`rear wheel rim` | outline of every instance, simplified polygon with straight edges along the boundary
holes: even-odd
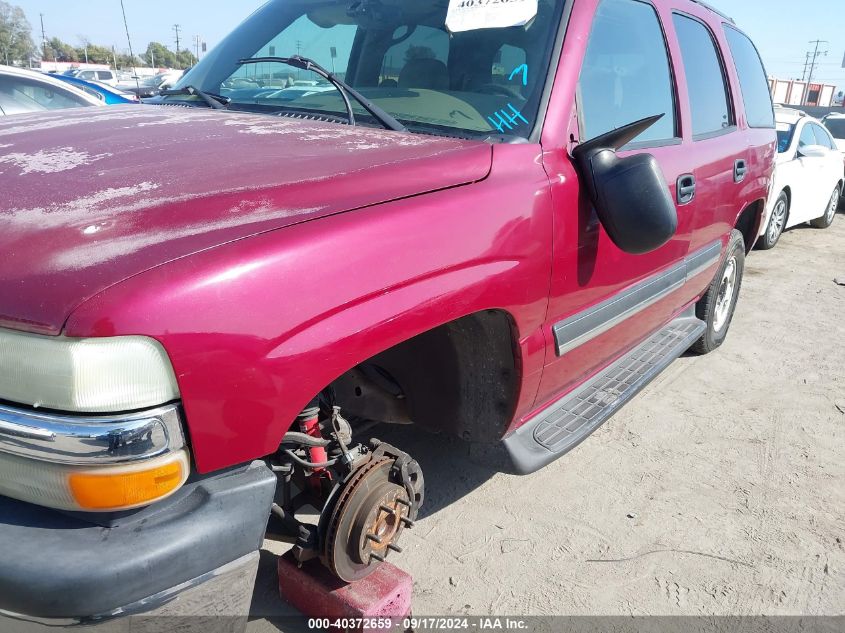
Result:
[[[783,200],[779,200],[775,206],[769,228],[768,238],[770,243],[774,243],[779,237],[783,230],[785,224],[786,210],[786,202]]]
[[[836,211],[838,207],[839,199],[839,190],[837,187],[834,191],[832,195],[826,215],[826,220],[828,224],[833,221]]]
[[[714,329],[718,334],[725,328],[728,323],[733,303],[738,273],[738,265],[736,257],[731,257],[726,266],[723,274],[717,298],[714,317]]]

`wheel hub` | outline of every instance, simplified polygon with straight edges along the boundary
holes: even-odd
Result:
[[[827,219],[829,222],[833,220],[837,209],[839,205],[839,192],[837,188],[832,195],[827,213]]]
[[[769,239],[772,243],[778,238],[784,228],[786,211],[786,205],[783,201],[779,201],[774,210],[769,232]]]
[[[714,321],[714,328],[718,333],[724,328],[728,320],[730,314],[730,310],[734,299],[734,288],[736,284],[737,274],[737,265],[736,258],[731,258],[728,263],[725,269],[716,303]]]
[[[380,447],[368,462],[353,472],[342,485],[327,509],[321,522],[322,545],[321,554],[324,563],[337,577],[346,582],[353,582],[368,576],[392,553],[401,553],[398,543],[404,529],[412,527],[422,501],[423,481],[418,465],[402,452],[399,457],[387,454]]]
[[[403,521],[410,520],[408,514],[410,503],[403,487],[394,484],[380,485],[361,505],[361,511],[357,513],[350,535],[350,542],[353,546],[357,543],[356,559],[358,563],[367,564],[384,559],[391,551],[402,552],[397,543],[404,527]]]

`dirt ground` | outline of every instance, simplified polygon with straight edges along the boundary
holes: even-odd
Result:
[[[845,288],[833,281],[845,282],[845,214],[826,232],[803,227],[788,231],[773,251],[751,253],[736,319],[724,348],[707,357],[683,357],[582,446],[538,474],[520,479],[465,462],[462,448],[443,439],[409,433],[381,433],[420,460],[426,479],[426,505],[416,528],[402,537],[406,552],[394,560],[415,578],[414,615],[845,615]],[[279,545],[267,544],[254,600],[250,633],[277,630],[264,616],[292,613],[277,597],[273,564]]]

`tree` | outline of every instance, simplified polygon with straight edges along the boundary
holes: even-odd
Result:
[[[174,67],[176,62],[175,54],[162,44],[158,42],[150,42],[143,57],[148,64],[155,67]]]
[[[25,66],[36,50],[31,35],[32,29],[22,9],[0,0],[0,62],[7,64],[17,63]]]
[[[101,46],[92,44],[88,46],[88,55],[89,63],[96,64],[104,64],[113,65],[113,53],[111,47]]]
[[[180,69],[186,69],[191,67],[198,63],[198,59],[196,57],[189,49],[184,49],[178,52],[177,59],[177,65],[173,68]]]
[[[61,62],[76,62],[80,61],[78,49],[64,42],[56,37],[52,37],[47,42],[47,49],[48,61],[55,60]]]
[[[145,54],[142,56],[146,63],[156,67],[165,67],[179,69],[187,68],[192,66],[197,63],[197,58],[189,50],[183,49],[175,53],[159,42],[151,42],[148,46]]]

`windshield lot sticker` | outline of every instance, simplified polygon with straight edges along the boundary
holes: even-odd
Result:
[[[484,29],[523,26],[533,19],[538,13],[538,0],[450,0],[446,21],[447,29],[454,33]]]
[[[508,103],[508,109],[504,109],[495,113],[495,120],[492,116],[487,118],[490,122],[500,133],[504,134],[520,126],[519,120],[529,125],[529,122],[514,105]]]

